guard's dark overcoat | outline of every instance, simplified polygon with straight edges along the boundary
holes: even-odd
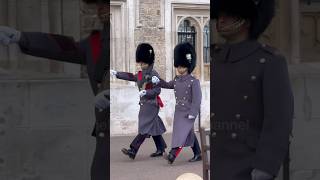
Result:
[[[142,70],[141,74],[141,78],[138,77],[138,74],[134,74],[125,72],[117,72],[116,77],[120,79],[132,81],[137,82],[139,90],[146,90],[146,95],[140,98],[140,103],[139,101],[140,108],[138,118],[138,133],[144,135],[146,134],[152,136],[156,136],[161,135],[166,132],[166,129],[161,118],[160,119],[159,115],[160,106],[158,97],[161,91],[161,89],[159,86],[152,84],[151,79],[152,76],[156,76],[159,77],[159,74],[153,69],[153,65],[150,65],[148,69]]]
[[[201,89],[199,80],[190,74],[181,76],[176,76],[173,81],[167,82],[161,80],[159,85],[163,88],[174,89],[175,96],[176,100],[175,112],[174,113],[173,128],[172,141],[171,148],[182,147],[193,146],[195,138],[194,127],[195,118],[197,117],[200,111],[201,100],[202,98]],[[189,119],[187,115],[191,115],[195,117],[194,119]]]
[[[251,172],[254,168],[262,170],[276,176],[283,161],[288,149],[289,137],[292,129],[293,109],[293,97],[289,80],[287,66],[285,58],[279,54],[276,50],[266,45],[261,44],[256,41],[246,41],[232,45],[216,45],[212,47],[213,53],[211,67],[211,139],[210,147],[212,152],[210,161],[212,169],[211,178],[219,180],[251,180]]]

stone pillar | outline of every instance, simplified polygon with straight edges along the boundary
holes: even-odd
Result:
[[[291,62],[294,64],[298,64],[300,61],[300,27],[301,29],[300,22],[300,1],[298,0],[291,0],[291,25],[292,23],[291,30]]]

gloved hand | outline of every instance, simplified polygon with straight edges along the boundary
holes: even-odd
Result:
[[[151,80],[153,84],[157,84],[161,81],[160,80],[157,76],[153,76]]]
[[[117,75],[117,71],[113,70],[110,70],[110,75],[112,76],[116,76]]]
[[[188,119],[194,119],[196,118],[192,115],[188,115]]]
[[[95,100],[95,107],[99,109],[106,109],[110,107],[110,90],[105,90],[96,95]]]
[[[6,45],[8,45],[12,43],[16,43],[19,42],[21,36],[21,32],[16,30],[16,29],[4,26],[0,26],[0,43]]]
[[[139,96],[142,97],[146,95],[147,91],[145,90],[143,90],[139,92]]]
[[[274,177],[270,174],[261,170],[255,169],[251,172],[252,180],[272,180]]]

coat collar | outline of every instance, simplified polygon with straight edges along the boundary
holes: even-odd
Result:
[[[188,74],[186,75],[179,75],[177,76],[177,80],[182,80],[183,81],[187,80],[192,77],[194,76],[192,74]]]
[[[257,50],[262,45],[258,42],[253,40],[248,40],[235,44],[225,44],[219,45],[217,44],[213,46],[213,61],[222,62],[226,63],[229,62],[236,62],[241,60],[248,56]]]

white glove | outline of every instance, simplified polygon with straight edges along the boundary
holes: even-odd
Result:
[[[16,43],[19,42],[21,36],[21,32],[9,27],[4,26],[0,26],[0,43],[6,45],[8,45],[12,43]]]
[[[161,81],[160,80],[157,76],[153,76],[151,81],[152,81],[153,84],[157,84]]]
[[[110,70],[110,75],[112,76],[116,76],[117,75],[117,71],[113,70]]]
[[[192,115],[188,115],[188,119],[194,119],[196,118]]]
[[[252,180],[269,180],[273,179],[273,176],[266,172],[256,169],[255,169],[251,172]]]
[[[139,92],[139,96],[142,97],[146,95],[147,91],[145,90],[143,90]]]

